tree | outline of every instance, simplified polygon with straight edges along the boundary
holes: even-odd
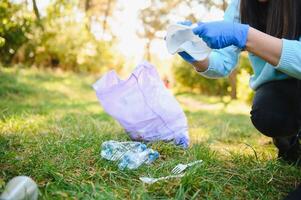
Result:
[[[88,12],[90,9],[91,5],[89,4],[91,4],[91,0],[85,0],[85,12]]]
[[[40,21],[40,15],[36,2],[36,0],[32,0],[33,8],[35,15],[38,21],[39,19]]]
[[[42,31],[44,30],[43,23],[42,24],[40,13],[37,5],[36,0],[32,0],[33,10],[36,17],[36,23],[38,26],[39,27],[43,30]]]
[[[88,23],[87,25],[89,29],[92,22],[92,19],[95,20],[99,21],[102,25],[102,33],[103,37],[104,37],[108,30],[108,21],[111,15],[112,15],[113,9],[117,1],[115,0],[84,0],[80,1],[80,7],[84,8],[84,10],[88,19]]]
[[[238,70],[236,69],[234,69],[229,76],[229,81],[231,89],[231,94],[230,92],[231,99],[237,99],[237,78]],[[228,4],[226,0],[223,0],[221,4],[220,3],[220,7],[225,13],[225,11],[228,6]]]
[[[196,2],[202,5],[203,5],[209,9],[209,8],[214,7],[215,7],[224,11],[225,11],[228,5],[229,0],[214,1],[210,0],[186,0],[185,3],[189,5],[193,5],[195,1]]]
[[[138,35],[146,40],[146,56],[147,60],[151,62],[151,53],[150,51],[152,42],[156,39],[159,38],[163,39],[164,38],[158,34],[163,30],[165,30],[167,25],[168,25],[169,21],[168,15],[170,11],[170,9],[176,6],[180,0],[170,1],[153,0],[149,0],[148,2],[148,6],[140,11],[139,16],[141,20],[142,25],[143,29],[140,31],[138,31]]]
[[[228,6],[228,1],[226,0],[219,1],[219,2],[207,0],[187,0],[189,1],[185,1],[186,5],[190,7],[192,7],[194,4],[196,2],[203,5],[208,8],[215,7],[221,10],[225,11]],[[231,90],[230,95],[232,99],[237,99],[237,76],[238,72],[236,68],[235,70],[231,71],[233,72],[229,75],[229,82]],[[191,13],[186,17],[189,19],[193,21],[197,21],[199,20],[195,18],[195,13]]]
[[[1,37],[0,38],[0,47],[2,47],[5,43],[5,39]]]
[[[114,2],[113,0],[107,0],[106,5],[104,10],[103,25],[102,27],[103,31],[103,37],[105,34],[107,29],[108,19],[109,15],[111,15],[111,8]]]
[[[181,59],[175,61],[172,69],[173,77],[175,78],[176,82],[176,88],[180,91],[186,91],[188,90],[192,92],[193,91],[201,93],[199,94],[212,95],[218,95],[222,97],[223,96],[228,93],[227,89],[229,86],[229,82],[225,79],[209,79],[202,77],[191,68],[191,65]]]
[[[28,39],[26,35],[29,33],[32,25],[32,19],[30,13],[25,9],[27,9],[24,4],[16,4],[8,0],[2,0],[0,3],[0,35],[2,46],[0,49],[0,62],[7,64],[11,63],[14,56],[18,50]]]
[[[77,18],[78,11],[74,9],[78,4],[78,2],[66,0],[56,0],[48,7],[47,14],[43,19],[45,30],[43,33],[35,35],[35,39],[31,41],[31,46],[33,46],[34,55],[34,62],[37,66],[46,67],[61,68],[65,70],[99,72],[106,71],[109,67],[114,67],[118,64],[111,50],[111,46],[108,42],[96,39],[94,35],[92,34],[90,29],[87,29],[87,21],[83,18],[79,21]],[[89,12],[94,9],[92,0],[86,0],[82,2],[84,7],[83,8]]]

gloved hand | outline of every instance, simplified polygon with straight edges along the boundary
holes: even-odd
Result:
[[[197,62],[194,58],[190,56],[187,52],[183,51],[184,52],[179,52],[178,55],[179,55],[187,62],[192,64],[193,62]],[[191,26],[192,24],[192,22],[190,21],[185,21],[183,22],[179,22],[177,23],[183,25],[187,26]]]
[[[221,21],[215,21],[217,22],[202,23],[198,23],[197,27],[193,29],[194,34],[198,35],[201,38],[206,42],[209,47],[213,49],[219,49],[227,47],[233,45],[238,47],[242,49],[244,49],[246,45],[248,35],[249,25],[242,24],[233,22]]]

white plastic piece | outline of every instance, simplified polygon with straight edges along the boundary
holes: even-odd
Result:
[[[192,30],[195,26],[196,25],[188,26],[187,26],[179,24],[174,24],[172,25],[171,25],[167,28],[166,43],[167,48],[169,53],[174,54],[185,51],[187,53],[191,56],[196,60],[203,60],[208,57],[211,51],[211,50],[201,38],[194,34]]]
[[[180,178],[184,176],[186,174],[180,174],[178,175],[172,175],[164,177],[157,178],[147,177],[140,177],[139,179],[144,183],[148,184],[152,184],[156,182],[161,180],[165,180],[175,178]]]
[[[175,167],[173,168],[171,172],[173,173],[171,174],[179,174],[181,173],[189,167],[191,167],[195,165],[203,162],[202,160],[198,160],[187,164],[179,164]]]
[[[1,194],[0,199],[1,200],[37,200],[38,198],[38,187],[36,183],[30,178],[26,176],[19,176],[15,177],[7,183],[6,187],[3,193]]]

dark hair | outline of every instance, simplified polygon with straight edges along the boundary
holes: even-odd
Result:
[[[245,24],[249,24],[250,26],[268,34],[279,38],[294,39],[298,39],[301,35],[301,0],[271,0],[264,2],[260,2],[257,0],[241,0],[240,7],[240,12],[241,22]]]

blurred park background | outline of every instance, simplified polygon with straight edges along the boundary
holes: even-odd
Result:
[[[118,70],[122,77],[126,77],[137,64],[144,59],[155,65],[159,71],[162,78],[168,80],[172,88],[178,92],[187,91],[212,96],[217,96],[228,99],[240,99],[246,102],[250,102],[253,93],[248,86],[249,76],[251,69],[245,54],[242,55],[237,69],[227,79],[215,80],[208,80],[195,73],[191,66],[183,61],[177,56],[169,55],[166,49],[164,39],[167,26],[178,21],[190,20],[194,22],[201,21],[219,20],[223,18],[223,14],[229,2],[225,0],[172,0],[58,0],[1,0],[0,5],[0,35],[1,39],[0,60],[3,67],[36,68],[47,68],[66,71],[73,71],[79,73],[90,73],[100,75],[110,69]]]

